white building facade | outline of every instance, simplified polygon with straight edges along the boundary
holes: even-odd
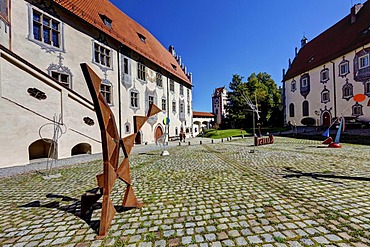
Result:
[[[292,62],[289,62],[289,68],[283,76],[283,89],[284,117],[285,123],[291,122],[302,126],[302,119],[306,118],[310,118],[314,119],[314,125],[319,126],[328,126],[337,118],[341,116],[348,118],[355,118],[362,121],[370,121],[370,104],[369,100],[370,94],[370,65],[369,61],[370,47],[370,34],[369,30],[370,16],[370,3],[366,2],[363,4],[358,4],[352,7],[349,15],[344,18],[327,30],[312,40],[308,42],[305,36],[301,42],[301,47],[299,51],[296,48],[296,56]],[[357,102],[352,98],[357,94],[364,94],[367,98],[361,102]]]
[[[101,91],[116,117],[117,127],[122,137],[134,133],[133,115],[146,115],[150,103],[156,104],[163,111],[150,118],[136,138],[136,144],[150,143],[155,142],[164,132],[163,118],[170,117],[169,136],[178,135],[181,129],[192,129],[192,76],[184,65],[172,46],[167,50],[145,29],[122,12],[107,0],[32,1],[14,0],[0,0],[0,138],[0,167],[28,164],[31,160],[48,157],[49,147],[56,147],[57,152],[53,158],[65,158],[80,154],[101,153],[100,131],[88,89],[80,67],[80,63],[87,63],[102,79]],[[57,144],[53,137],[55,128],[59,130]]]

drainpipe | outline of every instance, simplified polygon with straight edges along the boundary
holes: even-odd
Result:
[[[121,87],[120,64],[120,52],[121,48],[118,48],[117,53],[117,64],[118,70],[118,106],[119,110],[118,119],[119,131],[119,135],[122,136],[121,119],[122,118],[121,113]]]
[[[330,62],[332,63],[333,71],[333,79],[334,95],[334,117],[337,118],[337,105],[336,90],[336,78],[335,67],[335,63],[331,61]]]
[[[167,118],[170,119],[169,117],[170,107],[169,92],[169,76],[167,76],[167,84],[166,93],[167,97],[166,101],[168,102],[166,102],[167,106],[166,111],[167,109]],[[170,128],[170,124],[168,124],[167,126],[166,124],[167,130],[167,144],[169,141],[169,136]]]

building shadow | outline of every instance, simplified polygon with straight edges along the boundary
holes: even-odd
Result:
[[[351,180],[362,181],[370,181],[370,178],[368,177],[349,176],[337,175],[330,173],[310,172],[305,172],[289,169],[291,168],[284,168],[283,171],[291,174],[287,174],[283,175],[283,178],[289,178],[296,177],[294,178],[309,177],[314,179],[323,180],[325,177],[325,181],[329,181],[337,183],[339,182],[335,180],[327,180],[330,179]]]
[[[40,201],[36,200],[20,206],[18,207],[27,208],[50,208],[55,209],[69,213],[81,219],[86,222],[93,231],[98,235],[99,233],[100,220],[91,220],[92,215],[95,210],[100,210],[102,207],[102,203],[98,202],[94,203],[91,207],[85,214],[81,214],[81,200],[67,196],[49,193],[44,196],[47,198],[53,198],[56,200],[54,201],[43,204]],[[125,208],[122,206],[114,206],[118,214],[129,210],[133,208]],[[87,191],[85,191],[91,193],[97,193],[99,190],[99,188],[95,188]],[[61,205],[61,202],[72,202],[68,205]]]

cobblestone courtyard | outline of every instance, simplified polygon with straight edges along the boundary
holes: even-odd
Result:
[[[79,214],[81,194],[96,187],[95,175],[102,172],[101,160],[60,168],[61,178],[45,180],[37,173],[0,179],[0,246],[158,246],[370,246],[370,157],[369,146],[344,144],[342,149],[317,148],[320,142],[277,137],[274,145],[259,146],[253,154],[252,138],[213,144],[177,146],[170,149],[170,156],[160,157],[160,150],[132,155],[131,160],[131,172],[137,197],[146,204],[143,208],[118,212],[114,217],[108,236],[102,240],[94,240],[100,216],[100,209],[98,204],[90,219],[80,219]],[[117,181],[113,190],[114,203],[119,207],[124,192],[125,184]]]

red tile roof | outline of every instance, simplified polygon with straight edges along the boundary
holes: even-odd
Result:
[[[211,118],[215,117],[215,115],[211,113],[207,112],[201,112],[193,111],[193,117],[211,117]]]
[[[81,18],[96,28],[100,30],[148,59],[185,82],[191,85],[190,81],[185,74],[176,60],[168,50],[147,30],[125,14],[119,9],[107,0],[52,0],[57,4]],[[112,20],[112,28],[105,25],[101,16],[105,16],[111,20]],[[145,42],[141,41],[139,35],[145,36]],[[177,69],[175,70],[171,64],[176,65]]]
[[[366,1],[363,6],[356,15],[356,21],[351,24],[351,14],[350,14],[309,42],[301,49],[296,57],[293,61],[291,66],[287,71],[283,80],[286,81],[307,71],[328,62],[365,45],[370,42],[370,1]]]

